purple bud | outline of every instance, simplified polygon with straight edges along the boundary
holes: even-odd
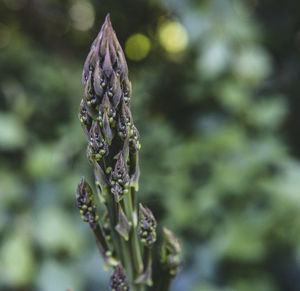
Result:
[[[90,71],[92,71],[92,68],[94,68],[96,61],[96,53],[94,48],[92,45],[92,48],[89,53],[84,65],[84,69],[82,75],[82,85],[85,86],[87,80],[89,75]]]
[[[110,289],[113,291],[130,291],[130,289],[128,279],[124,269],[121,264],[118,264],[115,268],[113,273],[110,279]]]
[[[118,134],[123,140],[130,134],[130,130],[132,126],[133,123],[131,114],[130,110],[123,100],[122,104],[121,111],[121,112],[119,116],[117,127]]]
[[[113,69],[111,61],[110,53],[108,43],[106,46],[106,50],[104,58],[103,67],[103,71],[107,78],[109,78],[111,76]]]
[[[80,184],[78,185],[76,198],[76,202],[77,206],[79,209],[82,216],[82,220],[89,223],[90,227],[94,229],[97,226],[99,218],[96,214],[96,208],[95,203],[93,199],[93,194],[91,188],[87,182],[86,181],[84,177],[83,177]]]
[[[142,243],[149,247],[150,247],[155,243],[156,239],[156,231],[157,223],[155,218],[153,214],[149,208],[145,207],[144,208],[142,204],[139,204],[139,215],[138,234]]]
[[[118,106],[119,103],[121,99],[122,93],[120,84],[120,80],[118,79],[117,78],[115,91],[113,97],[113,102],[114,106]]]
[[[109,151],[108,149],[108,145],[101,132],[101,128],[99,122],[100,121],[95,121],[94,124],[91,129],[89,135],[90,145],[89,143],[90,150],[89,152],[91,160],[95,160],[99,161],[102,157],[107,155]]]
[[[162,246],[161,261],[164,266],[169,272],[169,274],[173,277],[174,277],[179,273],[181,262],[180,256],[181,250],[180,244],[178,239],[171,231],[166,228],[163,228],[163,241]]]
[[[91,49],[85,62],[82,77],[82,83],[85,89],[84,92],[84,98],[90,107],[96,108],[98,104],[102,103],[102,98],[107,94],[111,99],[116,112],[122,96],[128,105],[131,95],[131,86],[128,77],[128,70],[124,54],[113,29],[109,17],[106,17],[106,20],[91,47]]]
[[[118,156],[118,159],[115,165],[114,171],[112,171],[110,178],[111,191],[114,195],[115,201],[119,202],[128,191],[129,183],[129,178],[127,162],[124,159],[123,154],[121,151]]]
[[[132,125],[130,131],[130,139],[129,141],[130,151],[134,153],[138,151],[139,150],[141,146],[140,145],[140,137],[139,133],[137,129],[134,125]]]
[[[105,111],[103,115],[103,132],[105,139],[109,145],[110,145],[113,138],[113,134],[110,124],[107,112]]]
[[[97,60],[97,62],[95,66],[94,77],[94,83],[93,81],[94,90],[98,97],[102,97],[104,92],[104,88],[101,85],[104,79],[103,75],[101,74],[101,70],[99,60]]]
[[[88,110],[87,110],[85,102],[82,100],[80,104],[80,108],[78,117],[79,119],[85,134],[88,137],[90,129],[92,125],[92,119],[90,115],[88,114]]]

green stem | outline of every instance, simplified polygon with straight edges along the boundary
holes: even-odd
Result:
[[[117,205],[114,200],[113,195],[108,187],[103,187],[103,193],[106,198],[106,206],[108,211],[110,224],[112,239],[114,250],[119,261],[121,261],[123,265],[125,262],[125,257],[122,251],[122,246],[121,239],[118,233],[116,232],[115,227],[117,224],[118,216],[118,212]],[[102,160],[103,162],[103,166],[105,171],[107,169],[105,156]],[[97,171],[96,167],[95,170]]]
[[[105,254],[108,250],[109,252],[109,248],[107,243],[103,232],[99,225],[97,225],[93,231],[95,236],[97,240],[101,245],[103,249],[103,253]]]
[[[158,291],[169,291],[171,284],[172,279],[173,279],[170,275],[168,270],[164,270],[162,273],[161,278],[160,287]]]
[[[139,284],[138,285],[134,285],[134,286],[133,290],[136,291],[145,291],[145,285]]]
[[[131,253],[133,260],[135,271],[135,279],[137,278],[139,274],[143,271],[143,264],[140,245],[137,234],[136,227],[136,222],[134,221],[134,217],[132,201],[131,193],[129,192],[124,198],[125,213],[126,213],[127,218],[131,224],[132,226],[132,230],[129,235],[130,236],[129,240],[131,251]]]
[[[131,187],[131,203],[133,211],[132,210],[133,222],[135,229],[137,226],[138,219],[137,208],[137,204],[136,191],[134,187]]]
[[[152,286],[153,285],[152,278],[152,252],[151,247],[149,247],[145,246],[144,249],[145,264],[145,268],[144,272],[146,277],[146,283],[148,286]]]
[[[97,245],[105,263],[111,266],[115,266],[117,264],[117,260],[112,257],[112,252],[109,247],[109,245],[108,245],[102,229],[98,224],[94,230],[93,228],[93,230],[96,240]]]
[[[124,265],[126,272],[127,275],[129,279],[131,287],[132,285],[133,287],[134,281],[133,270],[131,258],[130,252],[128,244],[129,243],[125,241],[124,238],[123,238],[119,236],[120,238],[122,248],[123,252],[124,260]]]
[[[113,195],[112,193],[108,193],[107,198],[107,207],[109,215],[110,227],[111,228],[112,240],[114,247],[114,249],[118,258],[122,263],[123,264],[125,263],[124,254],[123,256],[122,250],[121,239],[118,233],[116,232],[115,227],[117,224],[117,216],[116,203],[114,203],[113,199]]]

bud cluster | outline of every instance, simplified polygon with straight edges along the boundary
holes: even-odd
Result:
[[[87,182],[86,182],[84,177],[83,177],[80,184],[78,186],[77,191],[76,202],[77,206],[80,210],[80,212],[82,216],[82,220],[89,223],[90,227],[94,229],[98,223],[99,219],[98,215],[96,215],[96,209],[92,191],[91,188]]]
[[[124,194],[128,193],[129,181],[128,167],[127,164],[124,159],[122,154],[121,152],[115,166],[114,171],[112,171],[110,178],[111,191],[114,195],[115,201],[119,202]]]
[[[110,285],[111,291],[129,291],[130,289],[128,281],[128,279],[123,268],[121,264],[118,264],[115,268],[113,273],[110,279]]]
[[[163,239],[162,248],[161,261],[162,263],[168,271],[171,276],[174,277],[179,273],[181,262],[180,255],[181,249],[180,244],[178,239],[171,231],[166,228],[163,228]]]
[[[155,243],[156,239],[156,231],[157,223],[155,218],[153,214],[149,208],[141,206],[143,205],[139,203],[139,215],[138,234],[142,243],[149,247],[150,247]]]
[[[130,109],[131,97],[131,84],[128,78],[128,70],[124,54],[113,29],[108,15],[106,21],[92,45],[90,52],[85,62],[82,77],[82,83],[84,87],[84,94],[81,103],[79,114],[80,121],[89,142],[87,152],[90,160],[97,163],[101,168],[105,176],[105,180],[109,181],[111,190],[116,202],[119,202],[127,192],[131,180],[138,178],[138,174],[133,172],[129,178],[129,170],[128,163],[131,162],[130,169],[139,169],[134,163],[138,161],[136,157],[130,161],[130,156],[137,155],[140,148],[139,137],[138,131],[134,125]]]
[[[110,287],[112,291],[129,291],[130,287],[134,290],[145,290],[146,285],[152,286],[152,247],[156,240],[156,232],[157,222],[150,209],[139,205],[139,218],[137,219],[136,193],[138,189],[139,172],[139,151],[141,147],[139,133],[134,124],[130,108],[132,91],[131,84],[128,77],[128,70],[124,54],[113,29],[108,15],[98,35],[92,44],[90,51],[85,62],[82,77],[84,92],[80,105],[79,114],[79,119],[85,135],[88,141],[87,155],[94,169],[96,190],[104,211],[101,215],[101,223],[96,213],[96,208],[91,187],[83,178],[77,189],[76,202],[84,221],[88,222],[96,238],[97,245],[104,260],[108,266],[114,267],[114,272],[110,280]],[[162,250],[162,264],[168,275],[163,278],[166,282],[178,273],[180,262],[179,257],[180,245],[172,233],[165,229]]]
[[[108,154],[108,147],[107,142],[103,137],[101,131],[99,122],[95,122],[91,129],[89,134],[89,138],[88,153],[90,154],[89,158],[92,160],[95,159],[93,160],[99,161],[103,156]]]

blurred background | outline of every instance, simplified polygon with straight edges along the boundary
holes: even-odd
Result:
[[[107,12],[111,13],[112,22],[127,56],[133,88],[133,114],[141,136],[141,174],[139,199],[152,209],[159,222],[159,227],[168,226],[179,236],[183,246],[183,270],[171,287],[173,291],[299,291],[300,281],[300,113],[300,65],[300,2],[292,0],[281,1],[269,0],[238,1],[220,0],[150,0],[1,0],[0,5],[0,291],[60,291],[72,287],[74,291],[108,290],[107,283],[111,272],[105,271],[89,228],[82,222],[74,201],[76,187],[83,174],[92,182],[92,170],[85,157],[86,142],[76,115],[82,95],[81,71],[91,43],[99,31]]]

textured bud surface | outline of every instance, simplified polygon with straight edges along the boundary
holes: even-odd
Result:
[[[123,195],[127,193],[128,193],[129,181],[128,167],[126,162],[123,157],[123,153],[120,153],[119,157],[115,165],[114,171],[112,171],[110,178],[111,191],[113,194],[117,202],[121,200]]]
[[[130,109],[131,97],[131,84],[128,78],[128,70],[124,54],[113,29],[108,15],[98,35],[92,44],[91,49],[85,62],[82,77],[82,83],[84,87],[84,94],[80,105],[79,118],[88,141],[88,146],[87,153],[88,157],[101,172],[101,181],[109,181],[111,193],[112,193],[116,202],[119,202],[127,192],[131,181],[137,186],[139,176],[138,159],[138,150],[140,149],[139,134],[134,124]],[[129,169],[134,169],[133,173],[129,173]]]
[[[91,228],[95,228],[99,220],[99,218],[96,214],[96,209],[92,191],[91,188],[87,182],[86,182],[84,177],[83,177],[80,184],[78,186],[77,191],[76,202],[77,206],[79,209],[82,216],[82,220],[86,222],[88,222],[91,227]]]
[[[146,285],[152,286],[152,247],[156,240],[156,232],[157,222],[150,209],[139,205],[139,219],[137,213],[136,195],[140,173],[139,166],[140,135],[134,124],[130,107],[131,103],[132,90],[128,75],[128,70],[124,54],[113,29],[108,15],[99,33],[93,42],[89,53],[85,61],[82,75],[83,95],[80,105],[79,114],[79,119],[88,143],[87,148],[87,155],[94,169],[96,190],[101,203],[101,220],[98,224],[98,218],[91,188],[83,178],[78,187],[76,200],[84,221],[88,222],[93,230],[100,253],[108,266],[114,267],[114,272],[110,280],[110,286],[112,291],[130,291],[129,281],[133,290],[145,291]],[[178,240],[165,228],[162,252],[162,262],[168,278],[173,278],[177,273],[180,265],[179,254],[180,248]]]
[[[178,239],[171,231],[166,228],[163,228],[163,238],[162,251],[161,260],[164,265],[168,270],[170,275],[174,277],[179,273],[180,266],[181,264],[180,255],[181,249],[180,244]]]
[[[157,223],[155,218],[150,209],[146,207],[143,207],[142,204],[139,204],[139,217],[138,234],[141,240],[145,245],[149,247],[153,245],[155,243],[156,239],[156,231]]]
[[[115,268],[113,273],[110,279],[110,287],[112,291],[129,291],[130,289],[127,277],[123,268],[121,264],[118,264]]]

